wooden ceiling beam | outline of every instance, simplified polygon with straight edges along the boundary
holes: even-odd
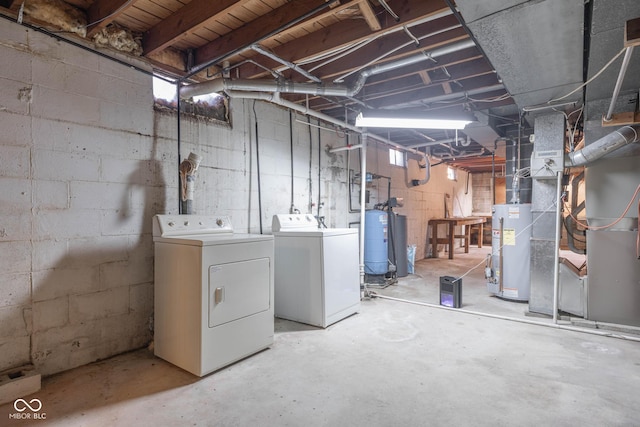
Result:
[[[364,41],[391,29],[399,29],[427,16],[431,16],[447,10],[442,8],[443,2],[432,0],[402,0],[393,6],[395,11],[400,17],[400,21],[382,22],[382,28],[379,32],[373,33],[365,22],[356,20],[346,25],[342,22],[329,26],[271,49],[275,54],[291,62],[298,62],[357,43]],[[248,78],[261,75],[265,71],[257,67],[249,65],[241,68],[240,74]],[[268,66],[273,65],[270,61],[263,63]]]
[[[288,3],[266,14],[261,16],[226,35],[221,37],[198,48],[195,52],[195,61],[196,67],[214,60],[239,51],[261,40],[280,28],[304,15],[309,12],[323,5],[329,6],[336,1],[316,0],[296,0],[298,1]],[[336,9],[331,9],[334,14]]]
[[[207,21],[228,12],[230,8],[242,6],[250,0],[219,0],[215,1],[207,0],[193,0],[168,17],[151,28],[143,35],[142,43],[145,56],[159,51],[203,27]]]
[[[472,58],[451,64],[446,66],[450,73],[450,77],[446,80],[439,79],[433,80],[429,75],[431,82],[425,85],[442,83],[444,81],[450,82],[463,80],[488,74],[495,74],[494,71],[486,61],[482,57],[474,59]],[[410,72],[403,72],[397,75],[387,76],[384,80],[380,80],[367,84],[365,89],[368,94],[372,94],[376,93],[396,90],[401,80],[413,75],[419,75],[423,72],[426,73],[436,71],[439,67],[430,67],[422,70],[417,70]]]
[[[369,27],[372,31],[377,31],[382,28],[371,6],[367,0],[360,0],[358,4],[362,14]]]
[[[135,1],[127,0],[95,0],[89,7],[87,11],[87,22],[95,24],[87,26],[87,38],[90,38],[115,20],[135,3]]]
[[[426,101],[435,96],[439,96],[444,94],[443,90],[436,85],[422,89],[408,91],[394,95],[388,95],[381,98],[384,102],[376,102],[371,99],[364,100],[369,103],[373,103],[373,106],[377,108],[390,108],[396,105],[401,105],[407,103]],[[466,81],[464,89],[457,89],[454,93],[459,92],[461,100],[464,103],[465,92],[467,91],[497,84],[498,82],[497,76],[493,73],[489,74]],[[484,97],[487,95],[480,95],[474,98]]]

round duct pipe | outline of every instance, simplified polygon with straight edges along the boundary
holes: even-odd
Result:
[[[565,155],[565,167],[574,167],[583,166],[593,162],[605,156],[610,153],[623,147],[628,144],[633,143],[638,141],[638,137],[637,126],[624,126],[592,143],[580,150]]]

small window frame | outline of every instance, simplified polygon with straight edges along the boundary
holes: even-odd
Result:
[[[406,157],[404,152],[400,150],[397,150],[393,148],[389,148],[389,159],[390,165],[395,166],[402,167],[406,167]]]
[[[447,179],[453,181],[457,181],[457,170],[456,168],[451,166],[447,166]]]

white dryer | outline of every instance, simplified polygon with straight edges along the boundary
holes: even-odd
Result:
[[[154,339],[154,354],[196,375],[203,376],[268,347],[274,342],[274,299],[273,236],[265,235],[234,233],[229,218],[223,217],[192,215],[156,215],[153,219],[153,231],[155,252]]]
[[[315,218],[311,215],[297,214],[274,215],[272,223],[272,230],[275,240],[275,313],[277,317],[321,327],[326,327],[359,311],[360,305],[359,256],[358,230],[347,228],[319,229]]]

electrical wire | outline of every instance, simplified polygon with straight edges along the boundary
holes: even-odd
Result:
[[[594,230],[594,231],[606,229],[615,225],[623,219],[629,210],[636,198],[636,197],[640,191],[640,185],[638,185],[632,197],[624,211],[618,218],[611,223],[607,225],[601,226],[590,226],[587,224],[581,222],[571,214],[571,212],[568,207],[565,201],[565,209],[567,209],[569,214],[574,221],[579,225],[589,230]],[[639,213],[640,211],[640,200],[638,204],[639,206]]]
[[[618,53],[593,76],[591,78],[575,89],[567,94],[549,101],[546,103],[552,103],[566,98],[577,92],[590,83],[602,74],[612,63],[626,51],[626,48],[624,48]]]
[[[556,205],[555,200],[548,208],[541,212],[539,216],[535,219],[530,224],[525,227],[518,233],[514,236],[514,240],[528,229],[532,227],[543,215],[549,211]],[[474,270],[481,266],[485,262],[484,258],[481,262],[472,267],[462,275],[454,280],[452,282],[457,282],[468,275]],[[498,251],[506,245],[504,243],[502,246],[498,247]]]
[[[130,5],[133,1],[134,0],[128,0],[128,1],[115,10],[115,11],[108,15],[100,19],[88,24],[84,27],[86,29],[103,21],[106,20],[119,13]]]
[[[481,312],[449,307],[441,305],[412,300],[402,299],[378,294],[374,292],[369,292],[368,298],[378,298],[428,307],[479,316],[533,325],[543,326],[553,328],[607,337],[614,338],[636,342],[640,342],[640,337],[632,335],[627,335],[611,332],[607,332],[596,329],[582,328],[570,325],[553,323],[548,323],[534,320],[524,319]]]

